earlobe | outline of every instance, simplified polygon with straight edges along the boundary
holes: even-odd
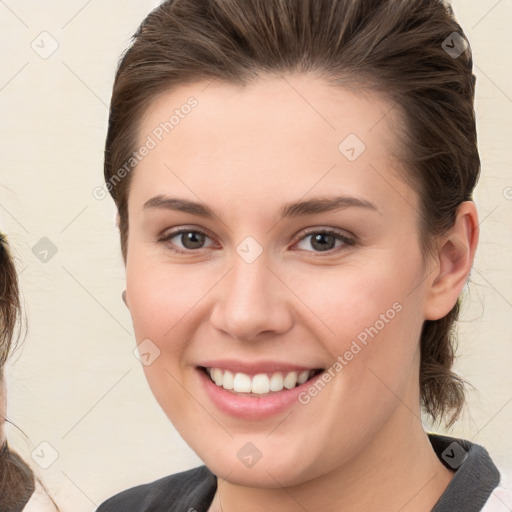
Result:
[[[465,201],[459,206],[454,224],[448,233],[443,237],[439,247],[437,265],[428,280],[428,288],[425,306],[425,320],[437,320],[447,315],[455,304],[469,276],[474,259],[479,237],[478,215],[474,201]]]

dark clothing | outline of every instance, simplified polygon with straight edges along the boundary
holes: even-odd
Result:
[[[455,472],[454,476],[431,512],[480,512],[500,480],[500,473],[483,447],[465,440],[429,433],[428,436],[437,455],[444,465]],[[120,493],[104,502],[96,511],[101,512],[207,512],[216,493],[217,483],[215,475],[204,465],[193,469],[165,477],[152,483],[135,487]]]

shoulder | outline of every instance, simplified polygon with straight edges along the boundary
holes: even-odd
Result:
[[[470,441],[438,434],[428,433],[429,437],[433,447],[440,460],[446,467],[454,472],[452,479],[434,507],[433,512],[439,512],[457,510],[463,510],[469,512],[477,511],[494,512],[505,512],[511,509],[491,508],[490,502],[495,500],[497,489],[500,484],[500,472],[484,447]]]
[[[205,465],[168,476],[147,484],[140,485],[121,492],[110,498],[100,505],[96,512],[126,512],[126,510],[135,510],[139,512],[156,512],[163,511],[168,512],[175,510],[204,509],[204,503],[209,505],[216,491],[216,477]]]

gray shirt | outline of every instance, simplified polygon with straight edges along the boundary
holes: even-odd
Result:
[[[435,452],[444,465],[456,473],[447,488],[433,508],[431,512],[479,512],[500,482],[500,473],[484,448],[469,441],[431,433],[428,435]],[[207,512],[210,506],[217,489],[216,476],[204,465],[193,469],[165,477],[154,482],[129,489],[114,496],[103,503],[95,512]]]

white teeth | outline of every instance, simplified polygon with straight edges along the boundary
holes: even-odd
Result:
[[[252,393],[260,394],[264,394],[269,392],[270,388],[270,380],[266,374],[258,374],[253,377],[252,382],[252,390],[251,388]]]
[[[222,387],[223,385],[224,389],[229,389],[227,390],[233,389],[234,385],[234,374],[231,372],[226,370],[224,373]]]
[[[282,374],[279,372],[273,374],[270,379],[270,390],[273,391],[280,391],[283,389],[284,385],[284,380]]]
[[[287,389],[291,389],[295,387],[297,383],[297,380],[298,376],[297,372],[293,371],[294,372],[289,372],[284,379],[284,385]]]
[[[241,392],[250,393],[252,388],[251,383],[251,379],[248,375],[241,373],[237,373],[234,378],[233,387],[234,392]]]
[[[314,370],[306,370],[299,373],[296,371],[287,372],[283,377],[283,372],[276,372],[272,374],[261,373],[252,377],[246,374],[239,372],[235,374],[228,370],[224,370],[217,368],[207,368],[208,373],[217,386],[239,393],[252,393],[262,395],[271,392],[283,391],[283,388],[291,389],[306,382],[314,373]]]
[[[305,370],[307,371],[304,371],[299,374],[297,382],[300,385],[304,383],[308,380],[310,372],[308,371],[310,370]]]
[[[212,375],[211,373],[212,378],[214,381],[218,386],[222,386],[223,384],[223,371],[217,368],[213,368],[215,369],[212,369]]]

